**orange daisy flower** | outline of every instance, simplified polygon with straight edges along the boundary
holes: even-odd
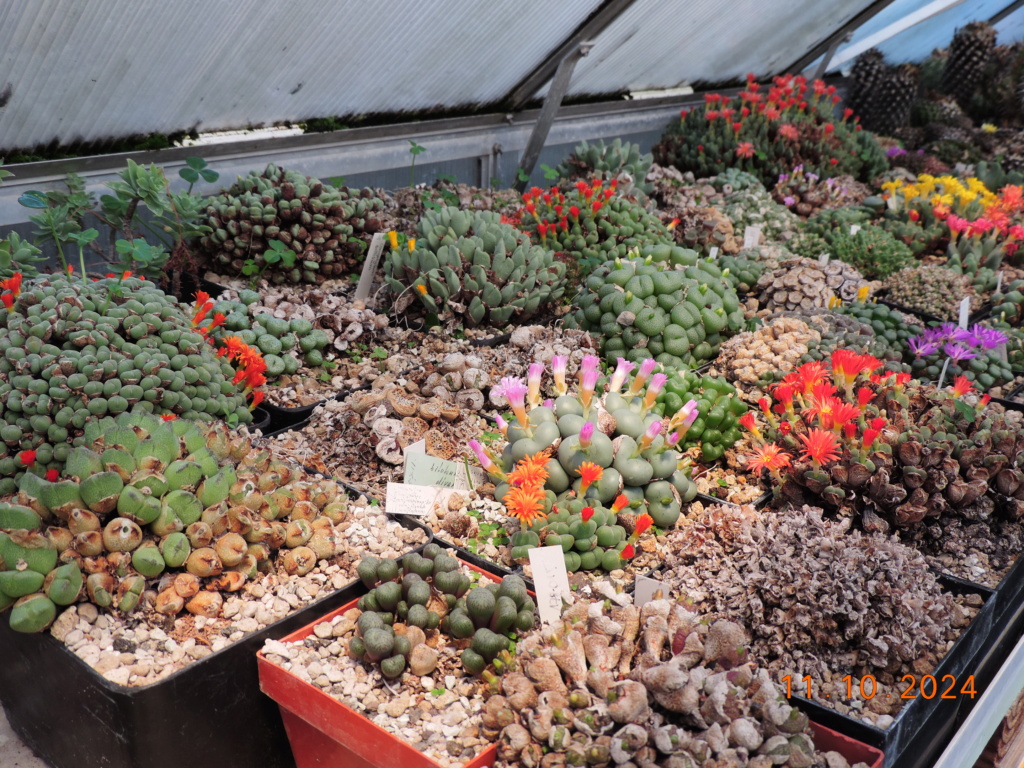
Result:
[[[791,458],[789,454],[784,452],[778,445],[773,443],[761,446],[754,449],[754,456],[747,463],[747,469],[751,471],[758,472],[762,469],[768,469],[773,472],[783,468],[789,467],[791,463]]]
[[[798,439],[803,443],[805,456],[813,461],[816,466],[822,464],[830,462],[840,457],[837,435],[833,432],[817,428],[812,428],[805,434],[798,435]]]
[[[590,486],[594,483],[599,482],[603,475],[603,468],[592,462],[587,461],[582,463],[576,470],[581,477],[581,487],[579,492],[579,496],[584,496]]]
[[[505,495],[503,499],[509,514],[519,519],[524,528],[530,525],[536,520],[548,517],[543,510],[544,498],[544,491],[539,488],[512,487]]]
[[[549,459],[547,453],[543,451],[530,456],[524,457],[509,475],[509,482],[522,488],[542,488],[549,475],[546,465]]]

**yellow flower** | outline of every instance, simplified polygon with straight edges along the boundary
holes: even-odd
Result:
[[[398,233],[395,231],[389,231],[388,235],[391,246],[393,249],[397,249],[398,245]]]
[[[411,254],[413,252],[415,248],[416,240],[415,238],[410,238],[408,241],[408,250]]]
[[[895,192],[902,186],[903,182],[899,180],[893,180],[882,184],[882,189],[888,192]]]
[[[989,191],[983,182],[979,179],[975,177],[971,177],[967,179],[967,187],[970,191],[981,194],[989,193]]]
[[[427,295],[428,291],[426,286],[422,284],[417,284],[415,287],[418,292],[422,295]]]
[[[981,129],[983,132],[991,134],[997,132],[998,128],[993,124],[987,122],[982,124]]]
[[[869,286],[863,286],[858,289],[857,296],[857,300],[862,303],[866,301],[868,297],[870,289]]]
[[[908,184],[898,191],[907,199],[918,196],[919,192],[918,188],[914,185]]]
[[[954,202],[953,196],[949,194],[940,195],[936,194],[931,197],[930,200],[932,206],[943,204],[946,205],[952,205]]]

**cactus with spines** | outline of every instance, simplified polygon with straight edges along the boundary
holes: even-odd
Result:
[[[137,404],[157,414],[177,415],[191,419],[228,419],[249,424],[252,419],[241,384],[234,383],[236,372],[231,363],[219,356],[193,323],[193,311],[145,280],[134,277],[85,282],[65,275],[51,275],[22,283],[19,277],[4,280],[4,305],[0,310],[0,458],[0,493],[14,492],[16,478],[28,468],[60,471],[73,446],[85,444],[83,429],[101,416],[122,414]]]
[[[940,87],[942,91],[951,95],[965,108],[969,106],[976,89],[980,84],[996,48],[996,31],[988,22],[977,21],[956,30],[950,45]]]
[[[346,276],[359,269],[373,233],[383,230],[381,219],[384,204],[369,188],[354,192],[346,187],[336,188],[319,180],[270,164],[262,173],[252,172],[207,201],[205,222],[213,231],[197,241],[198,250],[214,272],[264,278],[273,283],[321,283],[328,279]]]
[[[502,221],[497,213],[485,211],[472,212],[451,207],[428,212],[419,224],[420,237],[400,245],[396,236],[383,264],[387,283],[398,301],[407,294],[419,300],[427,313],[438,316],[449,311],[469,326],[488,325],[497,327],[530,319],[558,302],[565,290],[566,268],[546,245],[534,245],[525,233]]]
[[[359,600],[357,606],[362,613],[357,620],[357,635],[349,642],[349,653],[355,658],[370,664],[377,663],[385,677],[394,678],[402,674],[415,647],[405,634],[395,633],[394,624],[399,623],[422,630],[424,641],[437,630],[457,642],[466,640],[470,643],[462,652],[463,666],[470,673],[491,681],[496,673],[500,675],[512,660],[509,633],[525,633],[534,627],[536,606],[528,594],[524,580],[517,576],[507,576],[500,582],[484,583],[474,586],[458,560],[436,544],[428,544],[421,553],[410,553],[397,561],[365,556],[358,567],[359,578],[371,591]]]
[[[674,243],[674,236],[659,219],[634,200],[618,191],[618,183],[615,178],[606,184],[596,178],[591,182],[580,181],[568,190],[531,188],[523,196],[523,207],[519,215],[522,229],[543,246],[565,256],[570,273],[584,277],[606,260],[617,257],[624,258],[631,249]]]
[[[88,423],[84,443],[70,450],[63,475],[26,473],[18,481],[17,494],[0,506],[0,610],[11,607],[10,624],[16,631],[33,632],[45,630],[61,608],[86,599],[101,608],[126,614],[136,609],[146,588],[156,591],[154,610],[170,617],[183,611],[216,618],[222,605],[221,592],[237,592],[260,572],[268,570],[276,553],[281,552],[281,568],[290,575],[303,575],[335,553],[334,524],[342,520],[348,507],[335,481],[308,478],[303,470],[273,459],[266,451],[255,451],[248,438],[232,434],[223,423],[204,424],[182,420],[167,421],[138,407],[130,411]]]
[[[668,245],[660,245],[639,250],[634,257],[605,262],[586,279],[583,289],[576,299],[578,310],[566,318],[565,327],[586,329],[599,340],[602,353],[610,363],[623,356],[634,363],[651,357],[668,367],[698,366],[716,355],[721,342],[744,327],[744,317],[737,295],[727,276],[714,260],[699,258],[694,251]]]
[[[632,188],[644,194],[650,194],[654,186],[645,181],[653,162],[653,155],[649,153],[641,155],[639,145],[616,138],[607,146],[602,139],[590,144],[585,140],[576,146],[571,154],[555,169],[561,179],[573,181],[577,179],[588,180],[595,177],[605,181],[616,179],[623,183],[623,174],[627,174],[632,181]]]

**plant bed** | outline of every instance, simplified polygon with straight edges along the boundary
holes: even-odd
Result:
[[[436,651],[436,668],[424,677],[407,670],[390,684],[379,670],[353,658],[346,647],[353,636],[360,611],[352,601],[277,642],[267,643],[257,657],[262,690],[281,706],[299,768],[321,764],[329,756],[345,765],[408,766],[480,766],[492,764],[495,747],[482,737],[483,684],[464,670],[456,645],[433,633],[426,643]],[[465,563],[461,567],[480,581],[499,581],[496,575]],[[310,725],[329,739],[317,738],[313,743],[329,751],[311,751],[306,740],[309,730]]]

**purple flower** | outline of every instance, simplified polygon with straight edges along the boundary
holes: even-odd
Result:
[[[805,174],[805,178],[812,183],[818,181],[820,177],[816,174],[812,173]]]
[[[898,146],[894,146],[887,150],[886,154],[888,158],[892,158],[902,156],[907,154],[906,150]]]
[[[920,341],[928,343],[934,343],[938,345],[948,340],[947,334],[943,333],[942,329],[936,328],[931,328],[924,331],[920,337],[918,337]]]
[[[976,358],[978,354],[962,344],[952,342],[948,342],[943,346],[943,350],[946,355],[956,363]]]
[[[790,175],[782,173],[784,174],[779,174],[778,181],[780,184],[785,182],[789,180],[789,176]]]
[[[940,325],[938,329],[941,333],[941,338],[952,339],[959,329],[959,326],[951,322],[945,322]]]
[[[981,339],[977,332],[980,326],[976,325],[970,329],[958,328],[951,336],[951,340],[964,344],[970,347],[976,347],[982,344]]]
[[[980,339],[980,343],[983,348],[988,350],[1000,347],[1008,342],[1008,336],[1004,333],[998,330],[977,326],[980,330],[979,335]]]
[[[925,336],[910,338],[908,343],[911,351],[914,353],[915,357],[921,357],[930,355],[936,353],[939,349],[939,342],[926,340]]]
[[[793,206],[796,201],[794,197],[790,196],[785,196],[783,200],[784,205],[788,207]]]

